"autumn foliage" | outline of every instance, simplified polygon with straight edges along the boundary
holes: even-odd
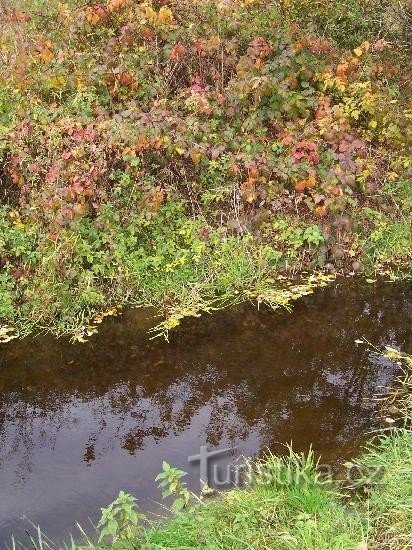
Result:
[[[384,191],[386,185],[401,181],[410,186],[412,117],[407,48],[397,27],[360,29],[348,34],[347,44],[338,31],[331,36],[316,35],[316,20],[308,25],[309,2],[297,2],[223,1],[219,2],[107,0],[101,3],[31,1],[5,7],[0,70],[0,140],[1,200],[6,217],[13,210],[23,226],[34,224],[56,244],[65,231],[76,231],[83,219],[95,225],[97,233],[103,226],[102,216],[109,206],[117,211],[120,224],[136,214],[143,220],[153,220],[161,209],[178,202],[184,215],[212,229],[224,228],[226,236],[249,233],[272,246],[275,230],[272,222],[278,214],[295,217],[296,223],[319,224],[326,240],[323,264],[331,257],[331,247],[340,243],[342,231],[336,231],[335,219],[368,208],[397,218],[400,209]],[[2,249],[3,264],[20,264],[14,253]],[[362,246],[355,243],[350,249],[349,261],[362,257]],[[318,17],[334,16],[328,3],[320,3]],[[359,13],[371,9],[372,2],[355,2]]]

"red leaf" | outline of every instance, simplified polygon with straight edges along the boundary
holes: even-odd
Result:
[[[51,167],[49,171],[46,176],[46,182],[49,183],[55,183],[59,177],[60,169],[59,167],[55,162]]]

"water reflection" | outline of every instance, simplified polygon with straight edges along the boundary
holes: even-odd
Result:
[[[411,309],[410,285],[355,286],[345,283],[297,303],[294,313],[262,311],[258,313],[249,306],[224,312],[189,323],[173,335],[171,343],[148,340],[145,331],[152,323],[151,312],[133,311],[106,324],[99,335],[86,345],[76,346],[44,337],[11,344],[0,349],[0,487],[7,498],[0,501],[0,540],[5,541],[11,532],[22,533],[22,523],[18,520],[23,514],[40,523],[50,535],[59,537],[112,500],[121,488],[139,495],[143,509],[155,509],[150,500],[160,498],[153,481],[164,459],[188,471],[190,484],[197,488],[197,468],[187,463],[187,457],[198,452],[200,444],[213,447],[238,446],[238,453],[251,455],[266,447],[278,452],[281,444],[293,440],[295,447],[304,450],[312,443],[325,462],[352,456],[364,440],[366,433],[375,426],[374,402],[370,399],[380,386],[391,384],[395,366],[370,352],[365,345],[354,343],[357,338],[364,337],[376,346],[392,345],[411,351],[410,327]]]

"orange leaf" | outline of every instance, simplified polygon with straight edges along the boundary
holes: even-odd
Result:
[[[124,7],[127,1],[128,0],[108,0],[106,4],[107,9],[109,13],[111,13],[117,10],[119,10],[123,7]]]
[[[54,56],[54,54],[52,50],[52,45],[50,41],[44,41],[38,46],[39,58],[46,63],[50,63]]]
[[[96,25],[107,17],[107,12],[104,6],[100,4],[94,4],[93,6],[85,8],[84,13],[87,20],[91,25]]]
[[[326,215],[327,211],[326,206],[322,205],[322,206],[320,205],[315,208],[315,215],[318,217],[323,217]]]
[[[170,59],[174,60],[178,60],[179,59],[185,54],[186,50],[185,46],[180,42],[177,42],[173,47],[170,53]]]
[[[132,83],[132,76],[127,72],[123,72],[120,77],[120,79],[121,85],[126,86],[130,86]]]
[[[22,22],[26,23],[30,21],[30,18],[26,13],[16,9],[13,9],[10,18],[11,21],[18,22]]]
[[[295,187],[295,190],[299,192],[303,192],[304,191],[306,187],[306,183],[305,180],[301,180],[297,182],[294,187]]]

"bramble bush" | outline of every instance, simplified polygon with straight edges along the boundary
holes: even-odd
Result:
[[[389,266],[408,267],[411,254],[411,158],[412,114],[408,3],[367,1],[336,2],[296,0],[270,2],[228,0],[219,2],[109,0],[100,3],[68,1],[21,0],[3,3],[0,75],[0,321],[17,326],[21,334],[41,327],[58,333],[82,331],[92,317],[107,307],[128,303],[161,306],[166,315],[166,328],[220,300],[259,294],[263,281],[308,270],[387,271]]]

